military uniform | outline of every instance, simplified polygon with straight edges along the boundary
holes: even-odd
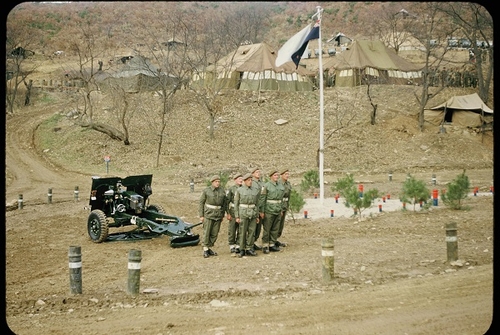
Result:
[[[280,222],[277,238],[278,239],[281,237],[284,227],[286,216],[289,206],[289,201],[292,189],[291,183],[287,180],[280,178],[278,182],[279,183],[283,185],[284,189],[283,200],[282,199],[283,207],[283,213],[281,217]],[[286,246],[286,244],[276,240],[277,247],[278,246]],[[288,173],[288,170],[283,170],[285,171],[281,172],[281,176],[282,176],[286,173]]]
[[[239,220],[239,229],[238,236],[240,249],[240,257],[245,254],[253,256],[256,255],[253,247],[255,240],[255,231],[259,217],[259,211],[260,189],[252,187],[253,185],[253,180],[251,185],[247,187],[246,183],[237,189],[234,198],[234,208],[235,215]],[[243,177],[244,181],[252,178],[251,174],[247,174]]]
[[[227,200],[225,191],[223,187],[214,187],[214,181],[219,180],[220,182],[220,177],[214,175],[211,179],[212,185],[209,186],[202,191],[199,202],[199,214],[200,218],[203,218],[203,231],[204,235],[202,241],[203,251],[204,251],[203,255],[205,258],[209,256],[215,256],[218,254],[211,249],[214,245],[217,239],[221,223],[227,210]]]
[[[236,221],[234,203],[234,198],[236,191],[241,185],[238,181],[238,178],[244,177],[240,174],[236,174],[234,178],[236,183],[226,190],[226,195],[228,203],[228,207],[227,211],[229,223],[228,221],[228,242],[230,249],[231,255],[234,256],[238,251],[239,253],[238,236],[239,225]]]
[[[285,190],[284,186],[276,181],[270,180],[264,184],[264,186],[261,191],[260,200],[261,210],[264,215],[262,243],[264,253],[269,253],[269,251],[280,251],[279,247],[275,245],[277,239],[281,216],[284,209],[282,200]],[[279,172],[274,171],[270,175],[271,177]]]
[[[255,178],[255,175],[252,179],[252,188],[253,188],[257,189],[260,194],[261,191],[263,186],[263,182],[259,179]],[[254,241],[258,241],[261,232],[262,226],[262,220],[256,224],[255,234],[254,237]],[[256,173],[254,172],[260,169],[256,168],[252,170],[251,174],[252,174]],[[255,245],[254,244],[254,248],[258,250],[261,249],[259,246]],[[260,209],[259,212],[263,212]]]

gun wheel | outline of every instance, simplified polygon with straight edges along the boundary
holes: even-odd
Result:
[[[92,241],[96,243],[100,243],[106,240],[108,236],[109,229],[108,224],[105,213],[101,210],[96,209],[92,211],[89,215],[88,220],[88,233]]]
[[[164,209],[161,205],[153,204],[152,204],[147,207],[147,210],[155,211],[159,213],[165,214],[166,213]]]

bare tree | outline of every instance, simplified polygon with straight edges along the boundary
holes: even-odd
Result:
[[[30,20],[17,17],[15,9],[9,16],[7,21],[6,40],[6,108],[6,114],[13,114],[15,107],[21,105],[18,101],[21,84],[25,83],[27,91],[26,94],[31,94],[31,88],[32,82],[28,79],[30,75],[34,73],[38,67],[37,63],[32,60],[34,53],[33,49],[39,36],[36,32],[28,28],[30,25]],[[25,96],[23,105],[29,104],[30,100],[29,96]]]
[[[494,58],[493,57],[493,46],[489,44],[493,39],[493,21],[492,17],[486,8],[477,3],[469,2],[449,2],[445,3],[439,3],[438,9],[447,15],[452,24],[460,28],[460,33],[469,41],[474,54],[475,68],[476,75],[478,79],[478,94],[485,103],[489,102],[490,92],[490,87],[492,83]]]
[[[339,103],[340,99],[337,92],[336,96],[331,100],[334,101],[333,105],[331,109],[327,114],[327,116],[333,116],[334,120],[333,121],[334,127],[326,132],[324,139],[324,143],[325,149],[329,141],[333,138],[340,138],[342,130],[348,127],[353,120],[357,117],[357,111],[355,108],[347,110],[342,110]],[[316,164],[319,169],[319,162],[320,148],[318,148],[316,154]],[[329,148],[335,149],[334,145]],[[330,106],[329,101],[325,102]]]
[[[397,2],[388,2],[382,4],[382,9],[377,20],[374,20],[375,30],[378,34],[378,38],[386,45],[394,49],[395,53],[399,53],[401,46],[410,40],[411,34],[404,28],[416,19],[416,16],[402,8],[402,4]]]
[[[448,50],[446,45],[443,46],[447,36],[452,36],[455,28],[449,25],[448,22],[439,11],[435,3],[417,3],[414,8],[418,16],[418,20],[413,21],[412,24],[405,26],[405,29],[411,33],[413,37],[419,41],[423,47],[424,57],[424,66],[422,69],[422,84],[420,87],[420,96],[415,92],[415,96],[419,104],[418,123],[420,131],[424,130],[424,111],[429,100],[442,90],[446,85],[436,88],[431,95],[430,88],[432,85],[433,77],[436,73]],[[442,43],[434,43],[431,41],[439,41]]]
[[[151,102],[149,110],[144,110],[144,114],[149,125],[158,137],[158,142],[156,160],[156,166],[159,167],[162,148],[168,135],[167,131],[171,118],[171,114],[174,109],[177,102],[175,96],[177,91],[186,87],[191,74],[191,68],[188,62],[188,57],[190,37],[190,17],[181,11],[176,11],[175,9],[167,14],[156,18],[152,18],[147,24],[140,24],[134,35],[149,42],[145,46],[144,52],[153,59],[159,66],[158,70],[149,68],[147,70],[152,76],[156,78],[158,84],[156,89],[158,101]],[[150,21],[154,22],[154,29],[150,28]],[[140,49],[135,52],[140,53]]]
[[[226,12],[223,17],[218,13],[206,16],[203,20],[199,20],[193,25],[192,30],[197,35],[192,35],[192,51],[189,55],[189,59],[193,73],[194,82],[190,85],[190,89],[195,95],[199,104],[205,109],[209,118],[209,138],[214,140],[215,120],[225,110],[221,97],[227,84],[236,73],[233,67],[233,61],[240,45],[259,35],[259,28],[261,23],[259,15],[250,15],[255,12],[255,7],[245,6],[236,10]],[[227,55],[224,63],[220,60]],[[234,27],[243,27],[243,29],[234,29]]]

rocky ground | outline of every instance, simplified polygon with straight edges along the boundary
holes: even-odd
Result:
[[[325,93],[325,139],[325,165],[326,197],[332,196],[331,183],[349,171],[357,180],[397,197],[408,172],[428,182],[434,173],[441,189],[465,168],[472,185],[480,187],[481,196],[466,199],[467,210],[455,211],[442,206],[426,211],[398,211],[357,218],[288,219],[283,238],[289,244],[282,252],[239,259],[230,256],[224,223],[215,248],[220,256],[203,259],[200,247],[171,248],[167,237],[131,242],[92,243],[86,232],[91,176],[153,174],[153,201],[162,205],[168,212],[195,224],[198,197],[209,176],[215,173],[243,172],[256,165],[265,172],[285,166],[291,170],[293,187],[299,188],[303,174],[316,167],[319,113],[317,93],[250,93],[228,94],[213,140],[209,139],[207,117],[185,91],[181,92],[178,106],[172,114],[159,163],[156,167],[157,134],[137,111],[131,121],[131,145],[126,146],[101,134],[77,127],[67,115],[72,108],[63,92],[54,92],[6,119],[6,202],[14,209],[19,194],[23,194],[25,208],[6,211],[6,323],[17,334],[106,334],[112,332],[124,334],[330,334],[482,334],[491,326],[493,311],[493,197],[489,191],[493,181],[493,136],[448,126],[445,134],[430,125],[421,133],[416,122],[415,86],[374,86],[372,90],[378,106],[377,124],[370,125],[366,88],[328,89]],[[78,245],[82,250],[83,294],[69,293],[68,247]],[[132,249],[142,250],[140,294],[134,297],[127,294],[127,253]],[[321,243],[326,238],[334,239],[335,268],[333,281],[325,281],[322,274]],[[444,226],[450,222],[458,223],[458,262],[448,262]],[[104,96],[97,106],[100,121],[116,124]],[[462,89],[447,89],[437,97],[436,105],[454,94],[468,94]],[[53,189],[53,201],[48,205],[47,188]],[[74,201],[74,186],[79,186],[79,201]],[[194,193],[188,188],[191,177],[195,182]],[[107,171],[103,156],[111,156]],[[393,170],[393,181],[389,183],[386,175]],[[281,126],[274,122],[280,118],[288,121]]]

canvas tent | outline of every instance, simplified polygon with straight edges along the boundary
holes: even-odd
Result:
[[[424,120],[435,125],[440,125],[444,123],[450,123],[456,126],[475,128],[493,122],[493,110],[488,107],[482,100],[477,93],[461,96],[453,96],[445,102],[429,109],[424,110]]]
[[[335,35],[335,36],[325,42],[329,43],[333,41],[334,45],[339,46],[348,44],[352,42],[352,41],[353,40],[342,33],[340,32]]]
[[[158,67],[151,63],[149,59],[141,56],[128,56],[121,58],[118,64],[105,71],[98,72],[96,75],[96,80],[101,90],[106,90],[114,86],[119,87],[130,93],[153,91],[159,90],[164,84],[169,85],[175,85],[179,82],[176,77],[160,71]]]
[[[329,58],[323,65],[323,69],[335,76],[335,86],[357,86],[362,84],[362,79],[365,75],[369,78],[371,83],[388,84],[418,84],[422,82],[421,67],[410,62],[399,56],[392,50],[386,47],[381,41],[375,40],[358,40],[353,42],[348,50],[336,54],[336,56]]]
[[[276,67],[275,63],[277,55],[274,49],[264,42],[256,44],[241,45],[236,51],[230,53],[214,64],[207,67],[206,72],[200,75],[193,76],[193,84],[214,85],[219,88],[231,89],[250,90],[309,91],[313,90],[312,78],[317,74],[301,67],[297,69],[292,61],[286,63],[279,67]]]

